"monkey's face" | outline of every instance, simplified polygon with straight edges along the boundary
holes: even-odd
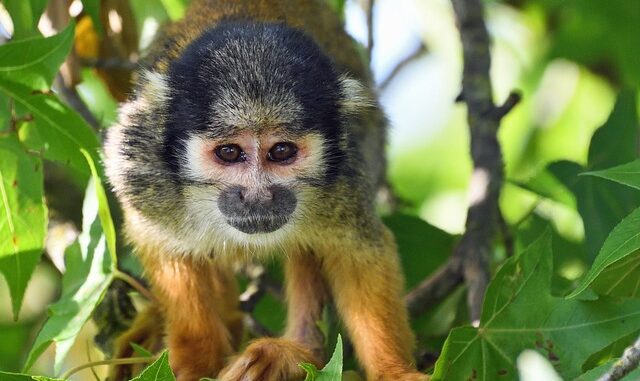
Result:
[[[215,221],[247,235],[274,233],[288,225],[304,223],[304,211],[309,209],[305,203],[314,192],[313,186],[305,180],[317,178],[324,172],[323,138],[316,134],[292,134],[282,130],[275,129],[260,133],[245,131],[228,137],[215,139],[196,135],[188,138],[185,147],[186,157],[182,166],[185,176],[193,182],[191,186],[187,186],[185,194],[192,215],[202,216],[201,225],[205,226]],[[228,229],[218,227],[217,232],[227,231],[232,236],[238,236]],[[295,227],[289,226],[289,231]]]

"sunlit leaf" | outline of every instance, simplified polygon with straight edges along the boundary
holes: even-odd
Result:
[[[90,168],[98,204],[98,213],[103,232],[106,238],[111,259],[114,270],[117,263],[116,242],[116,236],[115,227],[112,218],[106,193],[101,181],[95,162],[90,153],[81,148],[81,152],[84,156]]]
[[[546,233],[527,248],[508,260],[498,272],[487,289],[479,328],[468,327],[456,328],[449,335],[435,369],[433,380],[461,380],[472,379],[480,381],[517,380],[516,358],[524,349],[534,349],[548,358],[562,377],[571,379],[582,373],[582,365],[589,356],[618,338],[635,331],[640,324],[640,300],[632,300],[621,303],[605,297],[595,301],[567,300],[550,295],[550,279],[552,272],[552,255],[550,234]]]
[[[28,282],[38,262],[43,250],[47,219],[46,209],[43,198],[43,184],[42,161],[38,158],[28,154],[13,135],[0,138],[0,272],[5,278],[9,287],[12,303],[14,317],[17,318],[26,288]]]
[[[91,153],[94,162],[98,162],[98,154],[99,143],[96,135],[82,118],[52,94],[33,93],[30,88],[22,84],[6,80],[0,77],[0,92],[5,94],[14,100],[15,104],[21,108],[24,112],[29,114],[32,120],[20,129],[21,139],[26,146],[35,151],[42,151],[45,158],[65,164],[83,173],[90,173],[85,159],[79,149],[84,149]]]
[[[171,20],[178,20],[184,17],[185,11],[189,1],[183,0],[160,0]]]
[[[83,229],[77,241],[66,250],[65,257],[66,271],[63,277],[62,294],[61,298],[48,309],[49,317],[42,328],[37,337],[26,362],[25,369],[29,369],[38,358],[50,344],[55,343],[56,349],[54,367],[57,374],[63,360],[76,339],[81,329],[103,296],[113,277],[114,265],[108,253],[107,243],[99,215],[99,203],[95,186],[95,179],[91,179],[87,189],[83,209]]]
[[[599,177],[614,181],[640,190],[640,159],[639,159],[632,162],[603,170],[587,172],[583,175],[590,175]]]
[[[144,369],[140,375],[130,381],[175,381],[176,379],[170,367],[168,357],[168,352],[164,351],[158,359],[151,364],[145,369]]]
[[[13,38],[17,40],[34,36],[38,36],[41,34],[38,30],[38,22],[47,4],[48,0],[4,0],[3,4],[11,16],[14,29]]]
[[[50,87],[59,68],[69,53],[73,42],[74,32],[74,24],[72,23],[61,32],[48,38],[40,37],[35,37],[14,42],[10,42],[0,46],[0,79],[23,85],[30,89],[45,90]]]

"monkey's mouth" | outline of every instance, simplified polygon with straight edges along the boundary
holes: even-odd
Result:
[[[242,232],[248,234],[270,233],[279,229],[287,223],[289,219],[289,216],[270,215],[261,215],[263,216],[239,217],[227,218],[226,220],[229,225]]]

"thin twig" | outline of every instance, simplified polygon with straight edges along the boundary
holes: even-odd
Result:
[[[367,0],[366,16],[367,20],[367,48],[369,60],[371,63],[374,44],[374,17],[373,13],[374,13],[375,0]]]
[[[91,357],[91,347],[89,343],[89,340],[87,340],[86,343],[86,353],[87,359],[89,363],[93,362],[93,360]],[[90,369],[93,376],[96,381],[100,381],[100,379],[95,370],[94,366],[91,366]]]
[[[615,381],[619,380],[640,366],[640,338],[638,338],[634,344],[626,349],[620,359],[616,362],[614,364],[610,370],[599,378],[598,381]]]
[[[421,41],[419,45],[408,55],[396,64],[387,76],[382,80],[378,86],[379,91],[384,91],[393,81],[397,76],[400,73],[409,65],[413,62],[422,57],[428,52],[427,46]]]
[[[115,279],[119,279],[123,281],[129,285],[150,301],[155,302],[155,298],[151,292],[141,283],[138,280],[122,271],[116,270],[113,275]]]
[[[75,87],[68,87],[59,72],[55,82],[55,87],[63,101],[66,103],[81,115],[86,122],[96,131],[100,128],[100,124],[98,121],[93,115],[87,106],[81,98]]]
[[[65,380],[69,379],[70,376],[78,372],[87,368],[91,368],[96,366],[111,365],[118,365],[135,364],[148,363],[153,361],[157,358],[153,357],[133,357],[131,358],[113,359],[97,361],[84,364],[80,365],[76,367],[72,368],[61,375],[60,379]]]
[[[113,69],[133,71],[138,67],[138,63],[134,61],[130,61],[117,58],[102,58],[98,59],[83,59],[80,61],[81,65],[87,67],[91,67],[101,69]]]

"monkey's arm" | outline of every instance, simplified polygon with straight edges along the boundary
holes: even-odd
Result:
[[[225,358],[233,352],[231,333],[238,334],[241,329],[240,315],[237,311],[237,291],[234,284],[224,277],[224,273],[205,261],[195,261],[185,258],[164,258],[159,255],[142,256],[145,269],[165,319],[166,333],[171,365],[179,381],[197,381],[204,375],[215,376],[223,366]]]
[[[322,312],[329,296],[329,290],[320,270],[322,265],[316,255],[312,253],[303,252],[290,256],[286,264],[287,295],[288,313],[285,337],[303,344],[309,348],[320,363],[324,360],[324,336],[317,324],[322,319]]]
[[[322,311],[328,296],[328,291],[320,270],[321,264],[313,254],[305,252],[291,253],[286,263],[286,270],[288,315],[286,332],[282,338],[265,338],[256,340],[221,373],[220,379],[224,381],[258,380],[267,381],[297,380],[304,378],[304,372],[298,365],[302,362],[310,362],[319,367],[324,359],[324,337],[317,324],[321,317]]]
[[[348,247],[336,248],[324,258],[324,269],[327,280],[331,288],[336,306],[355,346],[356,353],[367,374],[367,380],[386,381],[425,381],[429,379],[426,375],[417,372],[413,366],[412,348],[414,339],[409,327],[406,309],[402,299],[403,281],[392,234],[384,228],[383,245],[366,247],[367,243],[359,242],[359,248]]]

